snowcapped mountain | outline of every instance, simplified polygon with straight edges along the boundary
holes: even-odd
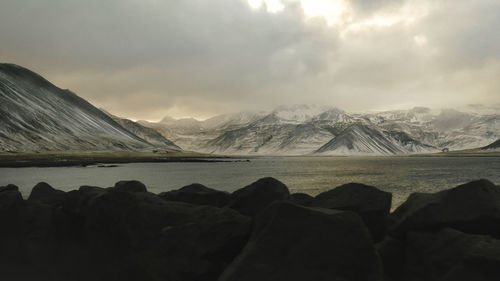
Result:
[[[0,151],[31,152],[63,151],[67,152],[88,151],[147,151],[159,147],[168,151],[173,150],[178,152],[179,148],[170,142],[158,143],[151,143],[123,127],[103,112],[75,94],[68,90],[61,90],[37,74],[29,70],[13,64],[0,64]]]
[[[171,141],[167,139],[163,136],[157,131],[151,128],[143,126],[138,123],[128,119],[118,117],[111,114],[105,111],[104,112],[124,128],[153,145],[159,148],[167,148],[171,150],[176,150],[180,151],[182,149]]]
[[[407,133],[395,131],[385,132],[373,125],[360,123],[354,123],[341,132],[327,143],[314,152],[325,155],[391,155],[430,152],[435,152],[437,149],[413,139]]]
[[[303,105],[281,106],[267,113],[245,113],[217,116],[204,121],[190,122],[172,119],[166,122],[143,124],[156,129],[168,138],[173,140],[185,149],[210,153],[237,155],[302,155],[306,154],[329,155],[388,155],[438,152],[445,148],[453,150],[482,147],[500,138],[500,115],[496,114],[484,115],[453,110],[432,110],[421,106],[412,109],[371,113],[349,113],[333,107],[323,107]]]
[[[387,155],[402,154],[406,152],[394,143],[396,142],[386,137],[383,132],[374,127],[363,124],[357,123],[351,125],[339,134],[333,138],[327,143],[320,147],[316,152],[326,155],[363,155],[378,154]]]
[[[498,140],[482,148],[483,150],[494,149],[500,149],[500,139],[498,139]]]

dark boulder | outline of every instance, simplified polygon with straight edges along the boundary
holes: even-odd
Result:
[[[142,182],[134,180],[130,180],[132,181],[120,181],[115,184],[114,189],[119,191],[128,192],[147,192],[146,186],[142,183]]]
[[[17,228],[20,223],[20,217],[24,208],[25,203],[20,192],[18,190],[17,186],[9,185],[5,187],[0,187],[0,247],[5,240],[1,237],[8,236],[16,236]]]
[[[28,198],[28,201],[37,201],[45,203],[51,205],[59,205],[63,200],[65,193],[64,191],[58,190],[54,188],[48,184],[44,182],[40,182],[34,186]]]
[[[10,184],[6,185],[8,186],[0,186],[0,192],[7,191],[18,191],[19,189],[16,185]]]
[[[120,192],[113,189],[91,199],[86,209],[86,221],[85,226],[86,240],[93,257],[97,259],[96,266],[105,280],[215,280],[222,271],[234,258],[245,245],[251,232],[251,219],[231,209],[192,205],[188,203],[168,201],[148,192]]]
[[[212,189],[197,183],[189,185],[176,190],[165,192],[158,195],[165,200],[178,201],[199,205],[209,205],[219,207],[223,207],[228,203],[230,195],[229,193]]]
[[[382,261],[383,268],[385,279],[387,281],[405,280],[404,277],[405,246],[405,242],[391,237],[392,236],[387,236],[384,240],[376,245],[377,251]]]
[[[437,232],[412,232],[408,233],[406,241],[406,252],[404,269],[406,274],[402,280],[415,281],[428,281],[441,280],[452,281],[485,280],[498,280],[500,273],[500,241],[484,235],[480,235],[466,234],[453,229],[444,229]]]
[[[410,231],[429,230],[436,230],[447,227],[453,228],[467,233],[478,234],[485,234],[500,238],[500,187],[486,180],[478,180],[447,190],[432,194],[415,193],[409,196],[408,200],[395,210],[391,215],[391,220],[393,224],[391,227],[391,235],[398,237],[404,237],[406,233]]]
[[[35,201],[24,201],[17,188],[9,188],[0,192],[0,275],[2,280],[33,280],[33,278],[40,280],[49,280],[49,276],[46,273],[46,267],[49,267],[52,256],[49,255],[52,241],[51,236],[52,231],[51,227],[52,221],[52,207],[48,205]]]
[[[362,280],[371,281],[382,280],[382,272],[380,262],[367,229],[358,215],[352,212],[315,208],[309,208],[297,205],[288,201],[280,201],[273,204],[256,217],[256,221],[252,237],[242,252],[220,277],[218,281],[252,281],[257,280],[264,281],[269,280],[276,281],[313,280],[317,281],[328,280]]]
[[[290,195],[290,201],[292,201],[294,203],[304,206],[309,206],[313,203],[314,197],[304,193],[294,193]]]
[[[374,241],[382,241],[387,229],[387,222],[390,211],[392,198],[392,194],[380,190],[375,187],[356,183],[349,183],[320,194],[315,197],[312,206],[326,208],[330,209],[347,210],[353,211],[359,214],[370,231]]]
[[[9,185],[4,187],[0,187],[0,220],[6,219],[10,221],[23,205],[24,201],[21,194],[18,190],[17,186],[13,185]]]
[[[277,201],[289,199],[290,194],[288,188],[282,182],[270,177],[263,178],[247,186],[237,190],[231,194],[228,206],[236,210],[244,215],[254,216],[274,202]]]

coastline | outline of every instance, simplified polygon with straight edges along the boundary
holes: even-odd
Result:
[[[98,152],[94,153],[0,153],[0,168],[46,167],[59,167],[82,166],[109,164],[146,163],[181,162],[233,162],[250,161],[245,157],[237,157],[196,153],[138,153],[116,152]]]

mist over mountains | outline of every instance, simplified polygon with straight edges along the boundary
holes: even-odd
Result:
[[[392,155],[439,152],[444,149],[451,150],[471,149],[486,146],[500,138],[500,115],[496,113],[483,113],[470,111],[460,111],[452,109],[433,110],[419,106],[409,110],[399,110],[371,113],[350,113],[334,107],[307,105],[295,105],[293,106],[281,106],[269,112],[244,112],[217,116],[201,122],[191,118],[178,120],[168,117],[157,123],[139,121],[142,125],[154,128],[183,148],[189,150],[195,150],[209,153],[255,155]]]
[[[113,115],[97,108],[70,91],[60,89],[30,70],[11,64],[0,64],[0,152],[47,152],[54,151],[77,152],[124,151],[148,152],[155,151],[169,152],[181,150],[230,155],[397,155],[438,152],[442,150],[459,150],[483,147],[495,149],[494,142],[500,139],[500,114],[490,108],[475,105],[466,110],[433,110],[422,107],[405,110],[365,113],[351,113],[332,106],[299,105],[278,107],[272,111],[242,112],[221,115],[202,121],[191,118],[175,119],[167,116],[159,122],[133,121]]]

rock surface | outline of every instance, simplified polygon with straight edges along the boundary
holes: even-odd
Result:
[[[129,181],[120,181],[115,184],[114,188],[117,190],[127,192],[146,192],[147,190],[145,185],[138,181],[133,180]]]
[[[229,193],[220,191],[213,189],[207,187],[201,184],[195,183],[176,190],[161,193],[159,196],[164,199],[172,201],[179,201],[199,205],[209,205],[219,207],[223,207],[228,203],[230,195]]]
[[[313,203],[314,197],[304,193],[295,193],[290,195],[290,201],[303,206],[309,206]]]
[[[242,214],[249,216],[253,216],[257,214],[274,202],[277,201],[289,199],[290,195],[288,188],[282,182],[270,177],[263,178],[251,184],[232,193],[230,197],[229,207],[236,210]]]
[[[331,209],[348,210],[353,211],[360,215],[370,232],[374,241],[382,241],[386,232],[387,218],[388,218],[391,206],[392,194],[380,190],[375,187],[362,184],[353,183],[349,183],[320,194],[315,197],[312,206]]]
[[[369,281],[382,280],[382,272],[379,259],[372,244],[370,235],[359,216],[352,212],[323,209],[306,208],[289,202],[276,202],[258,216],[252,237],[243,251],[223,274],[218,281],[271,280],[364,280]]]
[[[38,201],[47,204],[55,206],[60,204],[64,200],[65,192],[56,189],[44,182],[40,182],[34,186],[28,198],[29,201]]]
[[[391,229],[391,233],[397,237],[403,237],[410,231],[427,230],[431,231],[447,227],[453,228],[467,233],[478,234],[485,234],[500,238],[500,187],[486,180],[478,180],[447,190],[442,191],[434,194],[412,194],[407,201],[395,210],[391,216],[394,223]]]
[[[106,189],[97,187],[84,186],[77,190],[66,193],[60,207],[55,208],[43,200],[23,200],[19,192],[11,188],[2,188],[0,195],[0,224],[7,231],[0,232],[0,277],[4,280],[180,280],[215,280],[245,245],[251,232],[252,220],[231,209],[192,205],[187,203],[167,201],[144,190],[141,182],[119,182],[114,187]]]
[[[44,183],[35,185],[28,200],[23,199],[15,185],[0,186],[0,280],[78,281],[82,280],[209,281],[269,280],[286,281],[304,280],[435,281],[498,280],[500,273],[499,206],[500,202],[499,187],[485,180],[476,181],[434,194],[413,193],[390,217],[392,223],[389,235],[383,236],[391,196],[373,187],[357,184],[348,184],[313,197],[303,194],[290,195],[285,185],[272,178],[264,178],[230,195],[195,184],[159,196],[148,192],[144,184],[137,181],[122,181],[109,188],[87,186],[68,192],[59,191]],[[374,236],[384,240],[375,245]]]
[[[401,280],[416,281],[424,281],[444,280],[448,281],[473,280],[497,280],[500,275],[500,241],[487,236],[466,234],[452,229],[444,229],[435,233],[417,232],[413,232],[409,233],[406,243],[405,256],[405,277]]]

